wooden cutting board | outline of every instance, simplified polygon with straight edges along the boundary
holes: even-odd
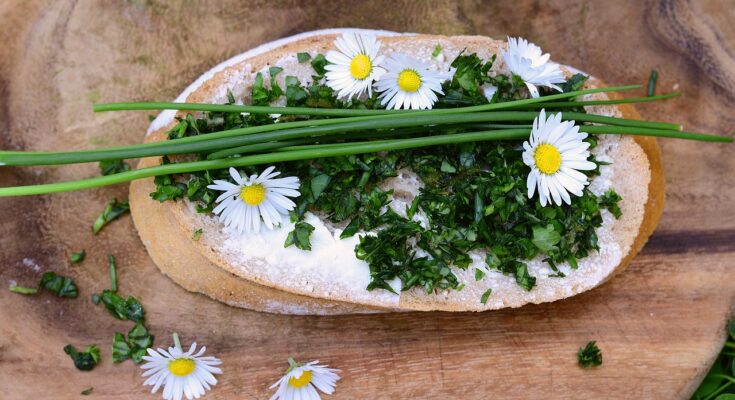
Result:
[[[562,302],[480,314],[416,313],[370,316],[314,317],[266,315],[228,307],[180,288],[159,273],[141,245],[129,217],[113,222],[98,237],[91,234],[90,225],[111,197],[126,198],[127,186],[50,196],[0,199],[0,285],[32,285],[46,269],[72,276],[81,289],[78,300],[61,300],[45,294],[29,298],[0,289],[0,392],[3,399],[76,399],[84,388],[95,387],[90,399],[158,399],[143,387],[139,368],[129,362],[113,365],[109,351],[113,333],[131,328],[88,300],[91,294],[108,287],[107,254],[117,256],[120,292],[137,296],[146,307],[148,324],[159,346],[170,346],[170,333],[178,331],[186,343],[194,339],[223,360],[225,373],[208,399],[264,399],[291,356],[303,361],[318,359],[343,370],[334,399],[429,398],[561,398],[687,398],[699,383],[722,345],[735,294],[735,146],[660,140],[668,186],[665,213],[655,235],[626,272],[596,290]],[[677,120],[693,131],[735,132],[734,8],[725,1],[652,1],[641,8],[641,2],[519,1],[489,4],[478,1],[448,2],[250,1],[203,2],[146,0],[108,2],[4,0],[0,5],[0,147],[15,149],[91,148],[140,142],[148,122],[146,113],[91,114],[90,105],[96,101],[169,100],[209,67],[258,44],[302,31],[343,26],[447,34],[524,35],[550,52],[557,61],[578,67],[615,84],[646,82],[651,68],[659,70],[658,92],[681,90],[684,97],[638,108],[650,120]],[[0,169],[1,186],[72,179],[96,175],[96,164],[58,168]],[[70,342],[80,348],[95,343],[102,348],[102,364],[90,372],[77,371],[61,349]],[[585,371],[576,366],[576,350],[592,339],[599,341],[605,364]],[[82,265],[69,266],[67,254],[85,248],[88,256]]]

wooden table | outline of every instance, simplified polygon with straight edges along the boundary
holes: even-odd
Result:
[[[111,197],[126,198],[127,186],[52,196],[0,199],[0,284],[32,285],[46,269],[69,275],[80,285],[80,299],[64,301],[45,294],[29,298],[0,289],[0,397],[7,399],[72,399],[89,386],[95,387],[91,399],[157,398],[146,394],[138,368],[130,362],[114,365],[109,351],[113,333],[131,328],[89,301],[90,294],[108,287],[107,254],[117,256],[121,293],[135,295],[144,303],[157,346],[170,344],[170,334],[177,330],[186,343],[195,339],[224,361],[225,374],[208,399],[262,399],[269,395],[268,386],[279,377],[288,355],[304,361],[317,358],[343,370],[335,399],[370,398],[647,398],[687,398],[699,383],[722,345],[735,294],[735,146],[661,140],[667,183],[666,210],[656,234],[626,272],[600,288],[563,302],[478,314],[419,313],[372,316],[312,317],[265,315],[228,307],[183,290],[157,272],[138,239],[128,216],[113,223],[97,236],[90,234],[91,223]],[[653,67],[659,71],[658,92],[681,90],[682,98],[639,107],[648,120],[680,120],[688,130],[735,132],[735,24],[735,9],[725,1],[639,1],[518,1],[487,4],[479,1],[448,2],[250,1],[205,2],[137,0],[111,2],[6,0],[0,3],[0,147],[18,149],[90,148],[140,142],[148,122],[145,113],[91,114],[90,105],[98,101],[171,99],[202,72],[226,58],[266,41],[308,30],[344,26],[446,34],[523,35],[553,54],[554,59],[592,73],[612,84],[645,83]],[[96,175],[96,164],[28,170],[0,168],[0,186],[63,180]],[[102,364],[90,372],[77,371],[62,349],[68,342],[80,347],[96,343],[102,347]],[[602,367],[585,371],[576,366],[576,350],[590,339],[598,340],[605,359]],[[83,265],[69,266],[67,254],[84,248],[89,253]]]

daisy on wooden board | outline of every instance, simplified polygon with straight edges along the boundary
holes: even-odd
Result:
[[[338,374],[339,370],[330,368],[318,364],[318,360],[313,361],[305,364],[301,364],[290,358],[288,358],[289,366],[284,376],[270,387],[272,389],[277,387],[277,391],[269,400],[294,400],[298,399],[309,400],[320,400],[321,398],[317,390],[330,395],[334,393],[337,382],[340,378]]]

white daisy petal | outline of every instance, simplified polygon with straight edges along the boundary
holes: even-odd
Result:
[[[588,160],[589,156],[589,143],[583,141],[588,135],[579,131],[579,127],[575,125],[573,121],[562,121],[560,113],[547,115],[543,108],[533,123],[532,131],[528,141],[523,143],[523,150],[522,159],[531,169],[527,179],[527,191],[530,199],[538,189],[539,200],[542,206],[552,202],[558,205],[571,204],[571,198],[570,193],[582,197],[584,188],[588,183],[588,176],[578,171],[593,170],[597,167],[595,163]]]
[[[306,364],[299,364],[289,358],[290,367],[286,374],[269,387],[272,389],[277,387],[276,393],[271,398],[271,400],[319,400],[320,396],[317,390],[330,395],[334,393],[337,382],[340,378],[338,374],[339,370],[328,368],[325,366],[318,365],[318,361],[313,361]]]
[[[545,86],[561,92],[561,88],[555,84],[565,82],[564,76],[559,65],[548,61],[551,55],[547,54],[543,54],[540,48],[534,44],[522,38],[514,38],[508,37],[507,50],[501,50],[501,54],[511,73],[520,77],[526,85],[532,97],[539,97],[538,86]]]
[[[146,362],[140,366],[144,370],[143,377],[147,376],[152,371],[157,371],[143,383],[147,386],[152,386],[151,393],[156,393],[160,387],[164,387],[162,394],[163,398],[168,400],[184,399],[190,400],[200,397],[217,382],[211,373],[221,373],[221,371],[213,372],[205,369],[204,359],[210,362],[219,360],[211,356],[200,358],[203,353],[204,347],[195,355],[196,343],[193,343],[186,353],[177,348],[170,348],[168,352],[162,349],[154,350],[149,348],[146,352],[150,355],[143,358]],[[178,341],[176,335],[174,341]]]
[[[339,37],[334,42],[336,49],[328,51],[326,57],[329,64],[324,68],[328,71],[325,75],[326,84],[336,92],[338,98],[348,100],[354,97],[359,97],[366,93],[371,97],[371,87],[374,81],[386,71],[380,66],[384,61],[383,57],[377,55],[380,45],[375,36],[349,32]]]
[[[430,109],[437,99],[436,92],[441,94],[441,82],[451,79],[450,75],[429,69],[428,65],[421,61],[400,53],[394,53],[384,61],[386,72],[380,76],[375,84],[376,91],[380,93],[379,98],[382,104],[388,109]]]
[[[280,225],[282,220],[281,215],[285,215],[297,205],[290,198],[301,196],[299,190],[300,184],[298,177],[292,177],[274,178],[281,174],[272,165],[260,173],[245,178],[233,167],[229,171],[231,177],[237,184],[225,181],[215,181],[215,185],[210,185],[209,188],[214,190],[223,191],[215,200],[217,204],[213,210],[224,226],[241,233],[259,232],[262,223],[266,228],[271,229]]]

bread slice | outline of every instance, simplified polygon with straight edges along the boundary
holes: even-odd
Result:
[[[292,247],[283,249],[283,241],[291,227],[287,223],[282,229],[242,238],[223,229],[214,216],[198,214],[187,201],[158,204],[146,196],[152,189],[151,180],[135,182],[131,185],[131,206],[136,226],[153,259],[162,271],[187,289],[204,293],[228,304],[270,312],[318,314],[415,310],[478,311],[560,300],[593,288],[624,268],[653,232],[663,209],[664,183],[658,146],[654,138],[603,136],[594,151],[599,159],[612,161],[611,165],[601,167],[602,174],[591,182],[590,189],[601,192],[612,186],[622,197],[622,217],[618,220],[605,211],[603,226],[598,229],[600,252],[581,260],[576,271],[565,265],[559,267],[568,276],[560,279],[547,276],[552,272],[539,260],[529,261],[529,270],[537,279],[537,286],[530,292],[519,287],[513,278],[492,271],[481,281],[475,281],[473,268],[454,271],[465,289],[428,294],[419,289],[393,294],[383,290],[365,291],[369,277],[365,263],[356,259],[352,250],[358,238],[339,239],[339,230],[324,223],[314,214],[307,220],[317,227],[312,236],[313,249],[310,253]],[[282,86],[285,75],[295,75],[304,83],[310,83],[311,66],[296,62],[297,52],[327,53],[339,31],[309,33],[250,51],[216,67],[194,83],[180,96],[179,101],[222,103],[229,89],[239,98],[248,98],[255,74],[274,64],[285,69],[278,77]],[[464,47],[485,59],[498,52],[504,42],[477,36],[398,35],[379,31],[383,52],[402,51],[444,68]],[[401,171],[398,177],[385,183],[410,197],[420,183],[410,171]],[[151,125],[147,141],[164,140],[166,131],[172,127],[174,113],[164,112]],[[596,114],[633,118],[640,117],[632,107],[591,107]],[[205,232],[198,241],[191,240],[192,231],[201,228]],[[485,304],[480,303],[481,296],[490,287],[493,293]],[[430,55],[437,44],[442,46],[442,54],[435,59]],[[499,58],[492,71],[504,71],[503,61]],[[483,254],[472,254],[473,259],[483,260]],[[602,85],[596,81],[589,81],[587,87]],[[401,202],[397,195],[393,202],[400,208]],[[141,165],[150,165],[154,160],[144,160]],[[593,98],[608,98],[603,93]]]

